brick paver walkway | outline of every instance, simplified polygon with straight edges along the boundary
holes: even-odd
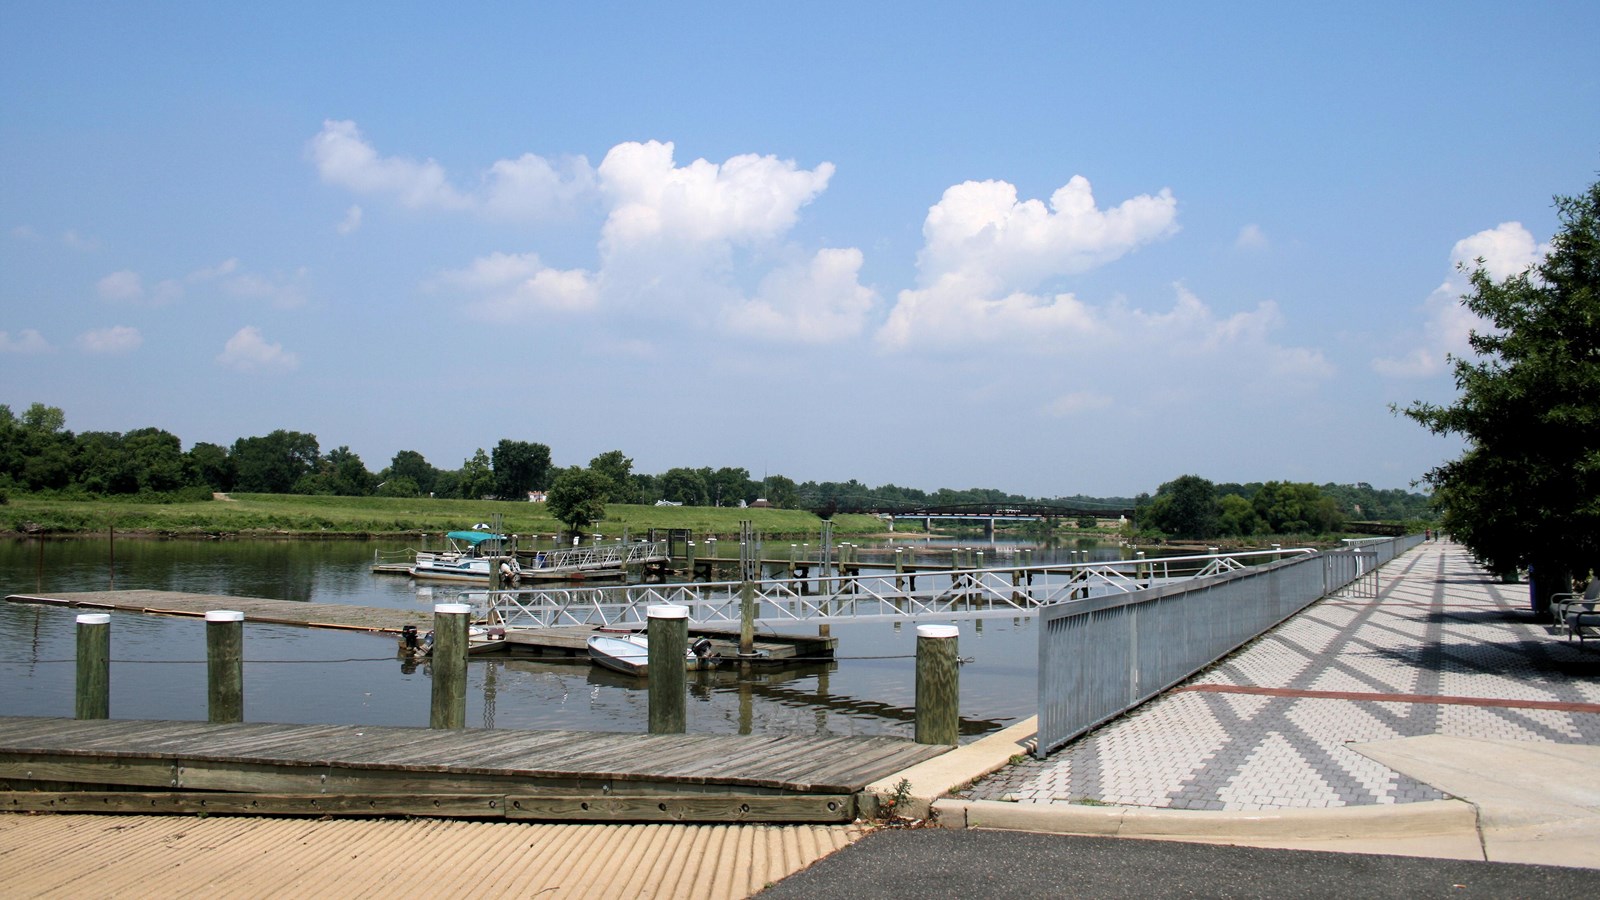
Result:
[[[1209,671],[1046,758],[1016,763],[975,785],[962,797],[1038,804],[1081,802],[1213,810],[1247,810],[1399,803],[1444,798],[1442,793],[1356,753],[1344,744],[1429,734],[1600,745],[1600,641],[1570,645],[1529,612],[1526,584],[1498,584],[1458,545],[1434,540],[1422,545],[1380,569],[1377,597],[1336,596],[1319,602]]]

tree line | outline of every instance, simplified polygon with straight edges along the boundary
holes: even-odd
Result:
[[[1197,475],[1185,475],[1162,485],[1154,496],[1142,495],[1135,500],[1136,520],[1140,529],[1184,540],[1292,534],[1321,535],[1343,532],[1351,522],[1415,522],[1432,520],[1434,513],[1428,496],[1395,489],[1381,490],[1364,483],[1347,485],[1280,482],[1216,484]]]
[[[281,429],[262,436],[240,437],[229,447],[200,441],[185,451],[178,436],[154,427],[125,432],[71,432],[61,409],[36,402],[19,415],[0,404],[0,492],[40,492],[97,497],[138,496],[150,499],[201,499],[215,492],[523,500],[532,492],[544,493],[558,517],[579,527],[602,517],[604,503],[736,506],[762,501],[773,507],[824,510],[889,506],[1048,503],[1112,510],[1138,507],[1141,527],[1172,536],[1202,538],[1263,533],[1324,533],[1339,530],[1348,519],[1398,520],[1426,518],[1428,497],[1399,490],[1381,491],[1367,485],[1215,484],[1193,475],[1163,484],[1154,497],[1029,497],[986,488],[924,490],[889,484],[872,487],[858,481],[798,482],[781,474],[755,479],[745,467],[674,467],[658,474],[633,472],[633,460],[617,449],[598,454],[584,466],[557,467],[547,444],[503,438],[489,450],[480,448],[457,469],[439,468],[415,450],[402,450],[375,473],[346,445],[323,452],[316,435]]]

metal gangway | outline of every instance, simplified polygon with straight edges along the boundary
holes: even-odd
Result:
[[[559,572],[622,568],[629,565],[642,565],[646,563],[668,561],[669,553],[666,541],[644,541],[628,543],[597,544],[569,549],[523,552],[518,554],[525,563],[524,571],[541,572]]]
[[[537,629],[576,626],[605,627],[645,627],[649,606],[668,603],[688,607],[690,623],[703,627],[739,627],[745,593],[749,592],[757,624],[776,628],[785,624],[1029,616],[1043,608],[1105,594],[1127,592],[1239,570],[1255,564],[1315,553],[1313,549],[1297,548],[1128,560],[960,569],[946,572],[899,573],[891,571],[851,575],[834,572],[754,580],[507,590],[491,593],[494,614],[505,626]]]

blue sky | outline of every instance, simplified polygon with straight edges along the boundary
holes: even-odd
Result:
[[[1532,262],[1557,227],[1550,197],[1580,192],[1600,174],[1600,8],[1591,3],[1283,4],[846,3],[325,5],[6,3],[0,10],[0,404],[62,406],[73,431],[166,428],[192,445],[292,428],[355,450],[375,472],[407,448],[448,469],[502,438],[546,442],[562,466],[621,448],[644,473],[687,465],[920,488],[988,486],[1029,495],[1132,495],[1191,472],[1216,481],[1294,480],[1404,487],[1461,448],[1391,413],[1389,404],[1453,397],[1444,355],[1466,349],[1455,260],[1479,257],[1506,273]]]

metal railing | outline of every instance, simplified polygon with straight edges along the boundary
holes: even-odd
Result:
[[[1377,568],[1422,541],[1418,536],[1363,542],[1337,551],[1309,554],[1261,565],[1216,572],[1184,581],[1152,586],[1139,591],[1086,597],[1040,610],[1037,756],[1041,756],[1183,681],[1323,597],[1345,590],[1375,597]]]
[[[1020,566],[917,573],[885,572],[855,575],[820,572],[803,577],[774,578],[752,581],[757,621],[768,625],[873,620],[951,619],[1031,615],[1046,607],[1106,594],[1119,594],[1250,567],[1285,556],[1310,557],[1315,550],[1292,549],[1106,562]],[[742,581],[654,585],[586,586],[496,592],[493,597],[496,619],[511,627],[546,628],[569,626],[644,627],[649,605],[670,603],[689,607],[689,620],[698,625],[735,625],[740,622]]]
[[[566,550],[539,551],[520,554],[522,558],[530,563],[526,568],[537,570],[566,569],[608,568],[667,559],[667,543],[662,541],[621,544],[598,544]]]

